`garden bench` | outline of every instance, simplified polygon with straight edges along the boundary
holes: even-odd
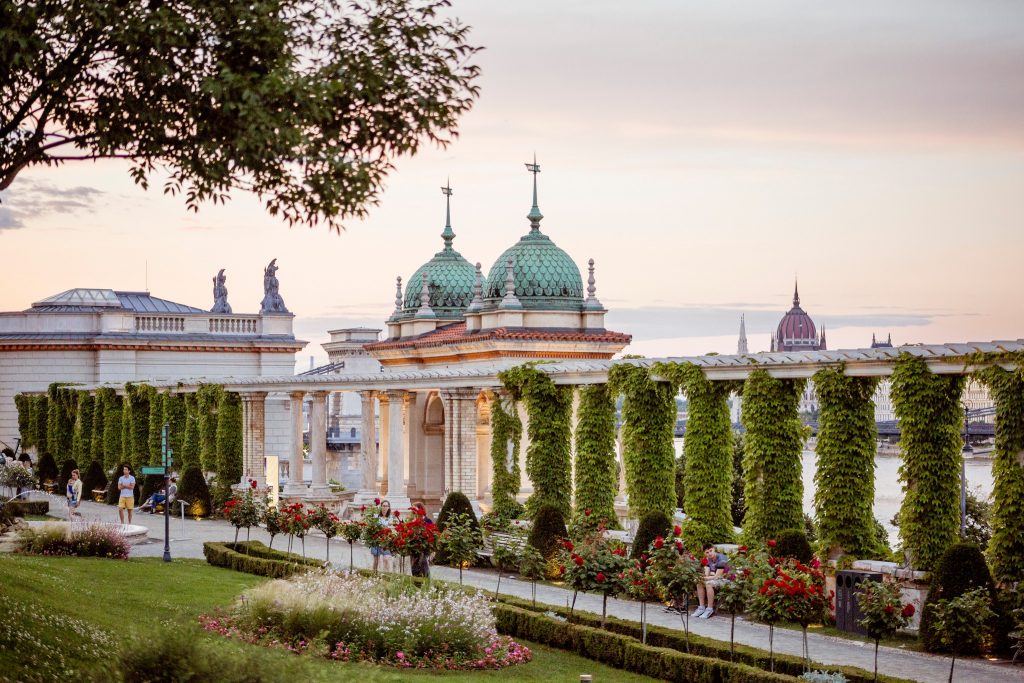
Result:
[[[487,559],[493,563],[494,548],[501,547],[511,550],[517,554],[521,553],[527,542],[526,535],[506,532],[491,532],[485,536],[482,547],[478,552],[479,556]]]

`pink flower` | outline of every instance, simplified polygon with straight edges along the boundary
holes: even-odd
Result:
[[[814,557],[811,563],[811,567],[814,569],[819,569],[821,564],[820,560],[816,557]]]

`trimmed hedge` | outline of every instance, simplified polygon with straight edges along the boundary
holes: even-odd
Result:
[[[664,648],[682,656],[719,661],[726,666],[730,665],[730,643],[696,635],[692,631],[689,635],[689,655],[685,655],[686,647],[684,634],[681,630],[647,624],[647,648]],[[563,607],[538,603],[534,608],[531,601],[502,594],[499,599],[501,603],[533,613],[552,612],[568,619],[569,624],[597,628],[601,625],[601,616],[577,610],[569,618],[569,611]],[[765,673],[770,668],[769,651],[736,643],[735,649],[735,662]],[[609,616],[606,620],[605,630],[639,643],[641,636],[640,623]],[[827,665],[812,663],[812,668],[843,673],[850,683],[872,683],[873,673],[861,669],[831,664]],[[799,676],[805,669],[802,657],[775,653],[775,673],[787,676]],[[879,674],[878,681],[884,683],[911,683],[904,679]],[[707,680],[740,682],[755,679],[727,677],[724,669],[718,673],[721,678]],[[706,679],[697,677],[690,678],[684,677],[673,680],[702,681]],[[556,624],[567,624],[557,619],[550,619]],[[785,677],[771,680],[793,680]],[[644,673],[637,669],[628,670]]]
[[[49,512],[49,502],[44,500],[42,501],[34,501],[17,500],[6,503],[4,506],[5,510],[13,517],[24,517],[30,515],[47,515]]]
[[[203,547],[204,555],[207,561],[211,565],[271,578],[282,578],[323,566],[321,562],[309,559],[305,560],[300,556],[275,550],[271,550],[258,541],[252,541],[248,543],[205,542]]]

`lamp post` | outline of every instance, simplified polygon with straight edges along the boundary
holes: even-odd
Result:
[[[962,451],[960,481],[961,486],[960,497],[960,534],[961,540],[966,540],[966,459],[974,452],[969,440],[970,434],[970,414],[968,405],[964,404],[964,445]]]

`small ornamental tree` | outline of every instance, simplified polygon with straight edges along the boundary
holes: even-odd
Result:
[[[353,546],[355,542],[360,539],[363,534],[363,524],[355,520],[340,522],[338,525],[339,534],[350,544],[350,572],[354,571],[353,552]]]
[[[663,599],[660,588],[653,580],[648,570],[648,559],[645,555],[640,558],[631,560],[629,565],[623,573],[623,578],[626,594],[633,599],[638,600],[641,604],[641,619],[642,643],[646,645],[647,631],[646,606],[648,602],[657,602]]]
[[[956,657],[959,654],[976,651],[980,648],[989,631],[988,624],[996,615],[991,609],[991,601],[988,591],[983,588],[977,588],[949,600],[941,600],[934,604],[933,628],[941,645],[952,652],[949,683],[952,683]]]
[[[606,612],[607,598],[624,592],[626,588],[624,573],[629,565],[624,548],[619,544],[610,543],[604,539],[601,533],[596,533],[577,545],[568,540],[564,541],[561,562],[566,568],[563,579],[574,591],[570,615],[574,609],[578,592],[600,592],[602,596],[602,629],[606,620]]]
[[[286,522],[281,511],[276,507],[271,505],[265,505],[262,521],[270,538],[269,546],[271,549],[275,536],[284,532]]]
[[[427,524],[424,511],[414,508],[410,518],[400,522],[394,527],[394,545],[397,551],[405,557],[409,557],[412,572],[415,577],[421,568],[418,564],[418,560],[433,551],[437,543],[438,535],[436,524]],[[479,540],[479,531],[476,536]],[[479,544],[475,547],[479,549]]]
[[[0,466],[0,486],[11,488],[13,493],[23,489],[30,489],[36,484],[36,477],[25,467],[19,462]]]
[[[38,460],[36,471],[38,475],[40,482],[44,484],[55,483],[59,475],[59,471],[52,455],[45,451]]]
[[[255,494],[256,484],[254,480],[242,495],[233,495],[225,504],[223,510],[224,515],[235,528],[235,543],[237,543],[239,530],[244,527],[247,531],[247,543],[249,539],[250,527],[259,525],[264,516],[262,499]]]
[[[681,538],[664,538],[658,535],[651,544],[649,551],[649,575],[665,599],[675,603],[683,603],[683,610],[681,616],[684,628],[686,649],[689,653],[689,600],[702,576],[701,567],[694,557],[687,552]]]
[[[312,507],[307,514],[307,519],[310,523],[312,528],[315,528],[323,533],[326,539],[326,561],[329,563],[330,540],[337,534],[338,517],[332,512],[327,510],[323,504]]]
[[[473,522],[469,516],[462,513],[457,513],[448,518],[446,527],[440,535],[439,544],[444,550],[450,562],[455,564],[459,569],[460,586],[463,582],[463,567],[473,563],[482,544],[479,528]]]
[[[479,525],[470,501],[466,495],[459,491],[452,491],[445,499],[435,521],[439,533],[444,531],[450,518],[454,515],[459,514],[467,515],[473,528],[479,529]],[[451,564],[446,551],[442,544],[435,557],[435,563],[444,565]]]
[[[725,577],[727,581],[716,589],[715,596],[715,602],[720,609],[727,611],[730,615],[730,661],[734,661],[735,645],[734,635],[735,631],[735,621],[737,614],[743,613],[754,592],[751,569],[744,567],[736,567],[731,560],[730,565],[736,568]]]
[[[519,565],[518,567],[520,576],[531,581],[531,587],[533,606],[536,607],[536,584],[539,579],[544,578],[547,565],[545,557],[534,545],[528,543],[522,547],[519,557]]]
[[[302,556],[305,560],[305,556],[304,537],[312,526],[307,516],[305,508],[302,503],[294,503],[285,509],[287,515],[286,520],[289,536],[289,552],[291,551],[292,539],[296,537],[300,539],[302,547]]]
[[[390,533],[390,528],[386,526],[380,512],[380,499],[375,497],[373,506],[361,506],[362,520],[362,539],[369,549],[387,549]],[[376,562],[373,568],[376,572]]]
[[[494,546],[492,558],[497,569],[497,583],[495,593],[496,599],[500,592],[500,584],[503,571],[511,571],[519,564],[519,555],[513,546],[504,544],[498,544]]]
[[[188,504],[188,513],[195,518],[206,517],[214,509],[209,487],[203,474],[198,466],[193,465],[186,468],[183,472],[178,486],[177,500],[182,501]]]
[[[810,662],[807,644],[807,627],[812,623],[819,623],[828,619],[831,606],[831,594],[826,593],[824,574],[817,567],[810,567],[796,560],[789,559],[783,562],[770,561],[774,566],[775,576],[765,580],[751,599],[749,611],[758,620],[769,625],[771,670],[774,671],[773,637],[775,624],[779,621],[794,621],[801,626],[803,638],[803,654],[806,670],[810,670]]]
[[[864,628],[875,642],[874,663],[874,681],[878,680],[878,652],[880,639],[892,637],[899,629],[905,628],[916,611],[912,603],[903,604],[900,586],[897,582],[880,582],[869,580],[860,583],[860,591],[855,595],[863,618],[857,623]]]

